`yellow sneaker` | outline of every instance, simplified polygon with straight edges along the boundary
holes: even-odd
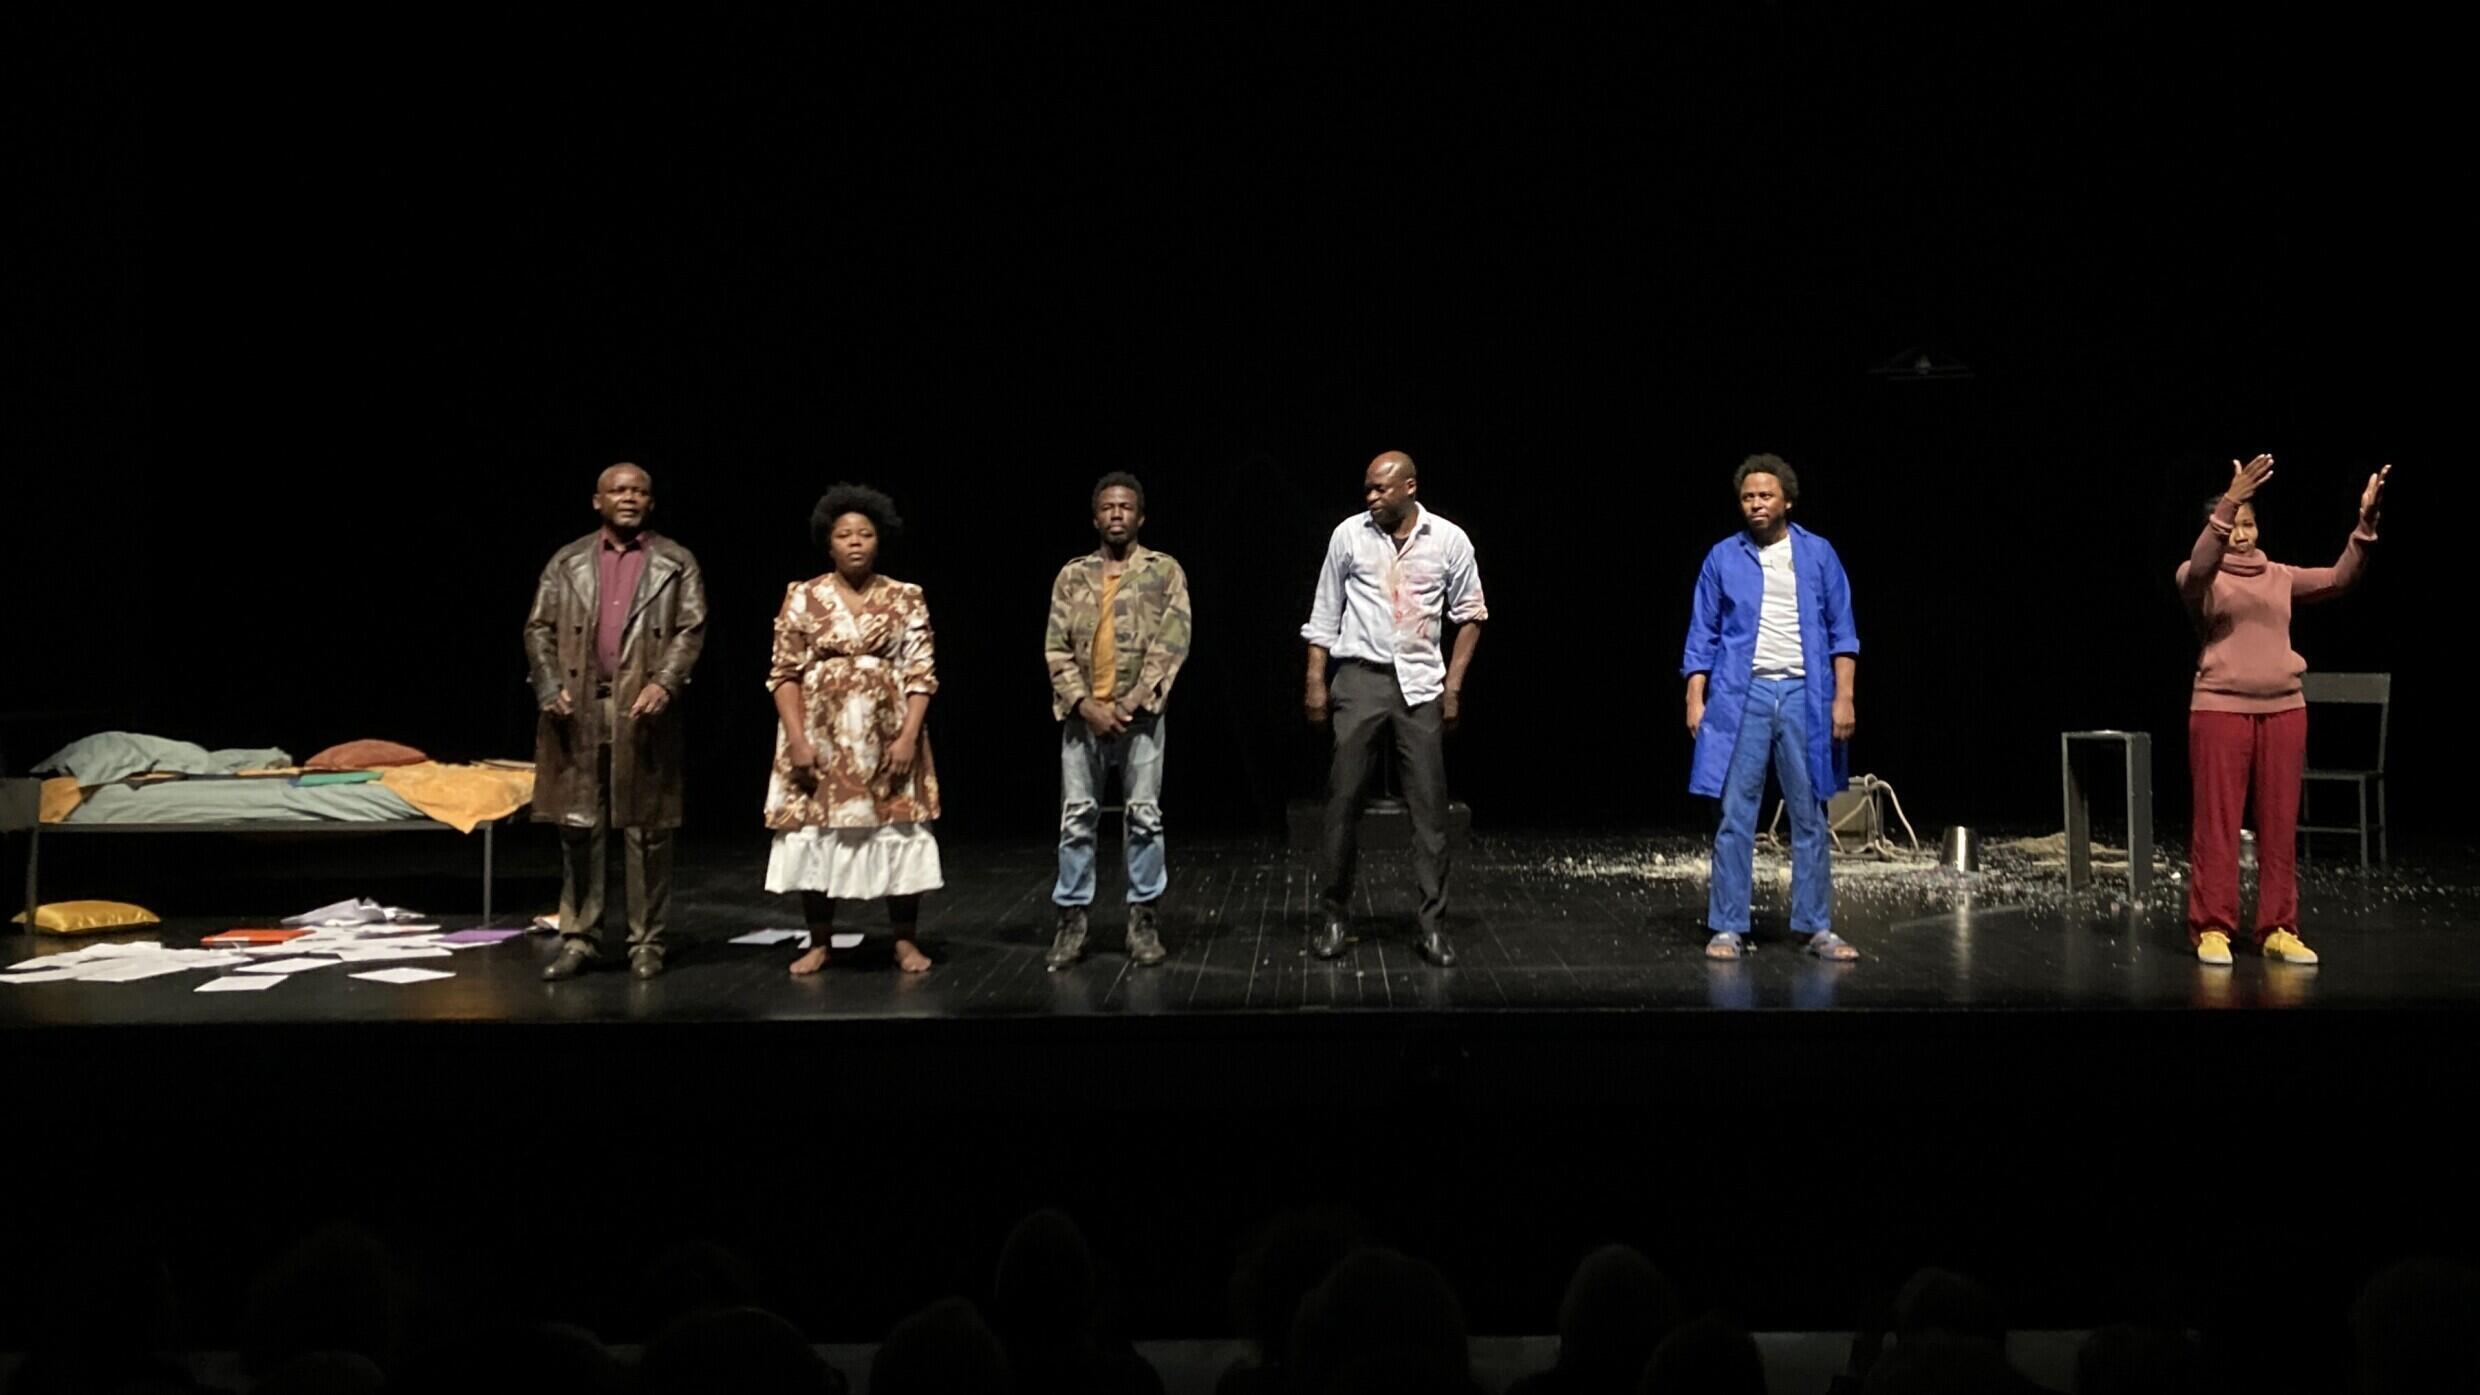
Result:
[[[2266,958],[2297,965],[2313,965],[2319,963],[2319,956],[2299,936],[2289,929],[2277,929],[2266,936],[2260,947]]]
[[[2206,930],[2199,935],[2195,949],[2198,960],[2207,965],[2228,966],[2233,963],[2229,936],[2224,932],[2217,930]]]

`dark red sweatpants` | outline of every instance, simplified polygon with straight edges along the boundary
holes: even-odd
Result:
[[[2191,941],[2208,929],[2237,935],[2240,904],[2239,852],[2243,815],[2253,792],[2257,857],[2256,941],[2277,928],[2297,929],[2296,834],[2307,726],[2305,707],[2265,714],[2190,711],[2189,750],[2194,794],[2188,912]]]

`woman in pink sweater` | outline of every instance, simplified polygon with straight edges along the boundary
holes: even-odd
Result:
[[[2318,957],[2297,934],[2296,831],[2307,732],[2301,677],[2306,664],[2290,647],[2289,623],[2294,604],[2331,599],[2353,588],[2365,568],[2368,544],[2374,543],[2387,466],[2370,476],[2360,499],[2358,523],[2337,563],[2327,568],[2298,568],[2271,562],[2260,553],[2252,496],[2272,475],[2273,458],[2263,455],[2235,468],[2231,485],[2213,504],[2189,559],[2177,571],[2178,587],[2203,643],[2191,702],[2189,751],[2194,794],[2188,920],[2196,955],[2205,964],[2229,965],[2239,909],[2238,858],[2242,815],[2253,790],[2259,863],[2256,942],[2266,957],[2294,964],[2316,964]]]

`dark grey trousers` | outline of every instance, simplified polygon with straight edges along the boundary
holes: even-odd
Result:
[[[1325,906],[1331,914],[1348,914],[1357,857],[1357,831],[1376,740],[1391,729],[1413,833],[1416,879],[1421,897],[1419,920],[1423,929],[1445,929],[1449,859],[1446,785],[1443,760],[1442,701],[1434,699],[1414,707],[1406,704],[1391,667],[1341,659],[1332,666],[1329,683],[1334,744],[1322,840]]]
[[[602,800],[592,827],[560,827],[563,878],[559,917],[561,937],[570,944],[582,943],[598,957],[610,951],[602,929],[606,899],[610,834],[610,745],[600,748]],[[627,949],[663,951],[672,877],[675,830],[634,827],[618,830],[623,835],[627,907]]]

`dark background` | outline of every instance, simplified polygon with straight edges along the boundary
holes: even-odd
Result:
[[[2436,35],[2361,19],[2339,28],[2055,5],[1982,10],[1734,4],[1649,13],[897,21],[844,15],[766,29],[713,18],[457,24],[354,18],[258,31],[85,28],[22,44],[9,98],[21,197],[8,217],[9,441],[0,515],[10,576],[8,765],[102,725],[295,752],[380,735],[456,758],[529,752],[518,628],[543,559],[588,527],[591,481],[613,459],[654,470],[661,526],[700,553],[716,615],[690,704],[693,822],[756,832],[771,713],[759,683],[782,585],[824,569],[805,535],[810,502],[839,477],[888,487],[912,525],[886,569],[929,590],[945,685],[930,718],[953,826],[1047,839],[1055,771],[1037,638],[1052,570],[1091,542],[1086,489],[1104,469],[1134,468],[1150,489],[1148,539],[1188,568],[1200,640],[1173,702],[1175,826],[1261,829],[1318,784],[1323,749],[1297,719],[1298,639],[1320,547],[1377,450],[1413,452],[1429,504],[1475,537],[1492,607],[1450,772],[1481,824],[1696,824],[1673,670],[1702,551],[1735,526],[1727,475],[1748,451],[1781,451],[1804,472],[1800,518],[1843,552],[1864,642],[1855,768],[1893,780],[1917,825],[2056,826],[2055,734],[2065,726],[2150,728],[2170,830],[2184,801],[2183,697],[2194,651],[2168,580],[2233,455],[2276,453],[2264,525],[2275,558],[2330,562],[2368,469],[2399,464],[2385,543],[2363,593],[2296,626],[2312,666],[2398,673],[2396,818],[2446,828],[2463,793],[2451,695],[2465,621],[2450,555],[2471,486],[2448,447],[2469,301],[2457,75]],[[1965,380],[1887,381],[1870,370],[1923,346],[1970,366]]]
[[[1261,829],[1317,783],[1322,746],[1296,719],[1300,624],[1322,542],[1379,449],[1418,456],[1428,502],[1476,538],[1494,611],[1449,767],[1481,826],[1697,827],[1673,671],[1698,559],[1735,525],[1727,474],[1751,450],[1788,454],[1808,483],[1800,514],[1847,558],[1864,639],[1856,767],[1893,780],[1916,824],[2054,826],[2056,732],[2112,724],[2153,730],[2166,827],[2179,828],[2190,640],[2168,583],[2233,455],[2278,454],[2263,519],[2276,558],[2330,561],[2368,469],[2399,465],[2386,542],[2365,592],[2297,625],[2312,664],[2397,672],[2396,818],[2462,842],[2460,521],[2473,495],[2460,445],[2470,288],[2468,45],[2355,8],[2314,24],[2255,8],[1746,4],[1601,12],[944,20],[828,14],[801,28],[722,19],[345,13],[155,29],[38,14],[1,40],[0,561],[7,581],[0,761],[13,774],[62,739],[115,724],[229,746],[391,736],[451,757],[528,752],[518,628],[543,559],[585,529],[595,473],[625,457],[655,470],[662,523],[704,558],[717,617],[691,705],[693,821],[759,849],[767,623],[785,582],[818,571],[805,517],[834,478],[891,488],[914,526],[889,571],[929,588],[946,686],[931,715],[952,826],[1040,847],[1053,829],[1051,737],[1035,641],[1053,568],[1089,543],[1085,491],[1104,469],[1135,468],[1196,590],[1201,642],[1174,702],[1173,829]],[[1140,1333],[1215,1332],[1228,1235],[1281,1199],[1365,1198],[1382,1232],[1453,1273],[1478,1330],[1537,1331],[1580,1244],[1624,1234],[1761,1327],[1848,1324],[1917,1257],[1956,1261],[2011,1290],[2029,1326],[2123,1316],[2093,1290],[2192,1281],[2302,1340],[2331,1340],[2342,1284],[2407,1246],[2469,1250],[2459,1193],[2399,1185],[2449,1159],[2429,1061],[2462,1044],[2447,1010],[2103,1015],[1613,1014],[1591,1024],[1302,1014],[1299,1022],[910,1022],[822,1039],[797,1017],[708,1036],[579,1024],[175,1039],[133,1024],[30,1028],[17,1055],[45,1177],[110,1196],[201,1285],[212,1342],[298,1207],[201,1207],[198,1190],[322,1166],[476,1184],[366,1190],[443,1295],[534,1294],[564,1306],[687,1228],[706,1227],[811,1286],[775,1299],[817,1335],[876,1336],[904,1303],[979,1282],[1007,1216],[1061,1198],[1127,1263]],[[25,1345],[49,1295],[110,1292],[1,1262],[0,1346]],[[15,1254],[96,1249],[91,1207],[49,1205]],[[1961,381],[1887,382],[1870,371],[1920,346],[1970,365]],[[578,1187],[579,1160],[628,1158],[677,1187]],[[1714,1207],[1711,1156],[1761,1161]],[[250,1091],[249,1062],[283,1062],[298,1088]]]

